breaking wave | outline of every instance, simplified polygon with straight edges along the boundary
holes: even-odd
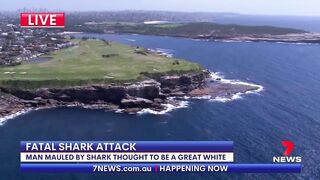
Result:
[[[160,115],[165,114],[176,109],[184,108],[188,107],[189,101],[190,99],[205,100],[209,100],[215,102],[224,102],[222,103],[228,102],[242,98],[242,95],[247,94],[259,94],[259,92],[263,91],[264,87],[260,85],[255,84],[241,81],[237,80],[227,79],[222,76],[219,72],[211,72],[210,77],[214,80],[219,80],[221,83],[239,85],[243,85],[257,87],[257,89],[255,90],[250,90],[243,93],[241,92],[233,94],[227,97],[223,97],[217,96],[219,97],[213,97],[209,95],[199,96],[195,97],[185,96],[178,99],[182,99],[186,101],[177,101],[178,105],[166,104],[162,104],[167,107],[166,108],[165,110],[161,111],[156,111],[149,108],[144,109],[138,112],[137,114],[153,114]],[[178,98],[172,98],[172,100],[176,99]],[[120,112],[122,111],[117,111]]]
[[[159,54],[163,56],[165,56],[171,58],[173,57],[173,50],[169,49],[160,48],[156,48],[154,49],[148,49],[151,51]]]
[[[26,110],[22,110],[18,112],[8,115],[2,118],[0,118],[0,126],[4,125],[8,120],[13,119],[18,116],[25,114],[32,110],[33,109],[24,109]]]
[[[165,114],[176,109],[187,108],[189,103],[188,101],[177,101],[177,105],[169,104],[161,104],[166,107],[166,109],[162,111],[156,111],[149,108],[142,109],[142,110],[137,113],[138,114],[151,114],[160,115]]]
[[[248,90],[250,91],[236,93],[229,96],[217,97],[213,97],[209,95],[193,97],[187,96],[177,98],[173,97],[170,100],[175,102],[171,104],[162,104],[165,108],[164,110],[160,111],[156,111],[149,108],[142,109],[141,111],[140,111],[136,113],[140,115],[143,114],[149,114],[162,115],[172,111],[176,109],[187,108],[189,104],[189,100],[192,99],[205,100],[209,100],[215,102],[223,102],[223,103],[232,101],[234,100],[241,99],[243,94],[257,94],[265,89],[264,88],[263,86],[251,83],[241,81],[237,80],[227,79],[222,76],[219,72],[211,72],[210,75],[213,80],[218,80],[219,82],[227,84],[242,85],[257,87],[257,89],[255,90]],[[0,118],[0,126],[4,124],[8,120],[9,120],[26,113],[32,110],[33,109],[26,109],[10,115],[3,118]],[[124,111],[121,109],[119,109],[114,112],[118,113],[122,113]]]
[[[131,42],[135,42],[136,40],[135,39],[131,39],[127,38],[126,40]]]
[[[247,94],[257,94],[265,89],[264,88],[264,87],[260,85],[255,84],[241,81],[236,80],[226,79],[218,72],[211,72],[210,77],[215,80],[219,80],[221,83],[237,85],[244,85],[248,86],[257,87],[257,89],[255,90],[250,90],[243,93],[242,92],[236,93],[228,97],[220,97],[210,98],[210,100],[218,102],[227,102],[239,99],[243,98],[242,97],[242,95]]]

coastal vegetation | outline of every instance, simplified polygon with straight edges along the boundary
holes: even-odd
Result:
[[[296,29],[288,28],[284,28],[269,26],[248,26],[231,24],[227,25],[208,22],[201,22],[179,23],[169,23],[151,24],[137,23],[115,22],[87,22],[80,26],[68,26],[67,28],[71,31],[93,32],[102,33],[119,33],[138,34],[151,35],[172,36],[181,37],[198,38],[202,36],[219,37],[221,38],[226,37],[234,36],[257,35],[280,35],[295,34],[308,33],[305,31]]]
[[[44,87],[60,87],[84,85],[133,82],[145,79],[147,75],[159,74],[163,75],[170,74],[181,74],[191,72],[199,72],[203,68],[198,64],[186,61],[181,59],[169,58],[149,51],[139,47],[133,47],[113,42],[106,43],[106,41],[88,39],[90,40],[73,40],[77,45],[72,47],[56,51],[48,55],[42,57],[45,61],[38,60],[27,62],[17,66],[7,67],[0,67],[0,86],[5,87],[10,87],[30,89],[34,89]]]

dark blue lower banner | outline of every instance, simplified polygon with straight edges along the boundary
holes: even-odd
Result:
[[[301,164],[42,164],[38,163],[36,164],[21,164],[21,171],[24,172],[73,172],[96,173],[199,173],[263,173],[301,173]]]

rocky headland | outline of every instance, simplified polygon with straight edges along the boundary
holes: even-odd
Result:
[[[78,107],[116,111],[120,111],[128,113],[137,113],[143,109],[147,108],[153,111],[160,112],[166,110],[168,104],[177,106],[180,99],[187,97],[194,97],[209,96],[213,98],[218,97],[226,97],[238,93],[244,93],[250,91],[258,90],[259,87],[248,84],[238,84],[226,83],[218,78],[212,78],[209,71],[203,71],[199,73],[190,73],[181,75],[167,76],[161,76],[134,83],[112,84],[98,84],[92,85],[61,88],[41,88],[34,90],[27,90],[15,88],[9,88],[1,87],[2,96],[0,98],[0,119],[27,109],[33,109],[74,106]]]
[[[320,33],[298,33],[294,34],[276,35],[267,34],[263,34],[255,35],[257,34],[239,35],[224,35],[220,36],[212,35],[199,35],[195,37],[191,37],[195,39],[200,39],[213,41],[234,42],[262,42],[283,43],[291,43],[296,44],[300,43],[305,44],[320,44]]]

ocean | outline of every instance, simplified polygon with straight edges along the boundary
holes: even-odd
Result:
[[[259,93],[247,94],[231,101],[189,100],[186,108],[177,109],[162,115],[147,114],[134,115],[75,108],[62,108],[33,111],[4,122],[0,127],[0,160],[1,164],[0,173],[0,179],[54,179],[104,179],[108,178],[127,179],[247,179],[320,179],[319,153],[320,145],[320,45],[296,44],[228,42],[211,42],[180,38],[134,35],[120,35],[80,34],[79,36],[88,36],[161,50],[175,57],[182,58],[202,64],[205,68],[218,73],[225,78],[232,79],[262,85],[265,89]],[[164,175],[144,174],[70,174],[20,173],[19,168],[19,144],[21,140],[92,140],[111,141],[124,140],[159,141],[163,140],[210,141],[234,141],[235,163],[272,163],[273,156],[281,156],[284,150],[281,144],[281,140],[291,140],[296,144],[292,156],[302,156],[303,169],[301,174],[199,174],[195,173],[185,174],[168,174]]]

